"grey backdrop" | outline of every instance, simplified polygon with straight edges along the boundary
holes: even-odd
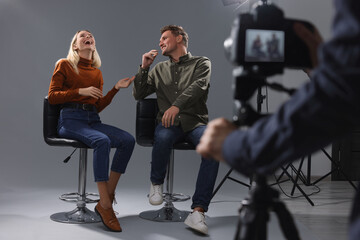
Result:
[[[47,93],[55,62],[60,58],[66,57],[71,38],[78,29],[88,29],[93,32],[103,64],[101,68],[104,78],[104,91],[108,91],[118,79],[134,75],[137,71],[143,53],[151,49],[157,49],[160,35],[159,30],[163,25],[172,24],[182,25],[190,35],[189,51],[194,55],[205,55],[212,60],[212,72],[211,85],[208,103],[211,119],[221,116],[232,118],[232,92],[231,88],[232,74],[232,67],[225,58],[223,48],[223,41],[229,34],[232,22],[236,14],[249,9],[249,3],[236,10],[236,6],[223,6],[222,0],[106,0],[102,1],[94,0],[0,0],[0,71],[1,75],[0,102],[1,121],[0,128],[1,139],[0,188],[11,185],[22,186],[73,186],[77,178],[77,153],[67,165],[61,161],[73,150],[69,148],[51,147],[45,144],[42,137],[42,102]],[[281,0],[275,1],[286,13],[288,17],[307,19],[315,23],[326,40],[329,36],[332,9],[331,0],[314,1],[310,0]],[[115,97],[112,104],[101,113],[102,120],[135,134],[135,103],[130,88],[121,90]],[[127,173],[122,180],[124,184],[134,186],[148,186],[151,149],[137,146],[128,167]],[[199,156],[193,151],[181,152],[177,151],[175,181],[181,181],[193,188],[199,164]],[[284,75],[275,77],[270,80],[281,82],[290,87],[296,87],[306,81],[306,75],[300,71],[286,71]],[[320,154],[313,166],[313,175],[320,175],[327,171],[330,165]],[[269,91],[269,110],[274,111],[280,103],[287,99],[286,95]],[[218,178],[221,178],[229,168],[222,164]],[[93,182],[91,161],[89,161],[89,182]],[[156,61],[162,61],[166,59],[161,55]],[[90,150],[89,159],[92,155]]]

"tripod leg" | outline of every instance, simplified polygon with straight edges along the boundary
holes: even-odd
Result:
[[[337,170],[341,172],[341,173],[345,178],[353,187],[356,191],[357,189],[357,188],[354,184],[347,176],[343,171],[341,165],[332,159],[332,157],[322,148],[321,150],[336,167]],[[318,179],[317,183],[319,181]]]
[[[239,217],[237,225],[236,234],[235,232],[234,240],[239,240],[240,239],[241,229],[241,222],[240,217]]]
[[[267,223],[269,219],[268,209],[264,206],[255,206],[256,204],[250,201],[244,200],[245,204],[243,204],[239,211],[239,218],[237,231],[234,240],[266,240],[267,234]]]
[[[283,171],[279,176],[280,177],[275,178],[276,182],[278,183],[280,181],[284,174],[284,169]],[[286,170],[290,167],[291,163],[290,163],[284,168]]]
[[[274,204],[274,210],[279,220],[280,226],[286,239],[293,240],[300,240],[299,234],[294,222],[294,221],[290,213],[282,202],[277,202],[275,203]]]
[[[231,168],[224,177],[221,181],[219,185],[217,186],[212,195],[212,199],[219,190],[224,183],[226,179],[229,179],[240,184],[242,184],[242,185],[250,188],[251,186],[251,178],[250,180],[250,184],[247,184],[236,179],[229,176],[232,173],[233,169],[234,168]]]
[[[224,183],[225,181],[231,173],[233,170],[233,168],[231,168],[224,177],[221,181],[217,188],[215,189],[212,195],[212,199],[213,198]]]
[[[246,187],[250,188],[252,186],[249,184],[247,184],[236,179],[229,176],[228,179],[229,179]]]
[[[300,164],[299,165],[299,169],[298,167],[296,176],[295,180],[295,183],[297,183],[299,178],[300,172],[301,174],[301,170],[303,163],[303,162],[305,158],[304,156],[301,160]],[[295,188],[295,184],[294,184],[291,192],[291,196],[295,195],[294,194]]]
[[[310,186],[311,184],[311,155],[312,154],[308,155],[307,168],[307,175],[306,182],[306,186]]]
[[[337,170],[335,169],[331,171],[326,174],[318,179],[311,184],[314,185],[315,185],[319,182],[324,179],[335,171]]]
[[[282,166],[282,168],[287,176],[291,179],[291,181],[295,184],[298,189],[307,200],[313,207],[314,205],[314,204],[311,200],[301,188],[297,183],[296,184],[294,180],[291,176],[286,170],[286,168],[285,170]]]

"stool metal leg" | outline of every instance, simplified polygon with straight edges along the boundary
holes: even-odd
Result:
[[[88,194],[84,191],[86,191],[86,182],[87,160],[87,148],[80,148],[79,165],[79,170],[78,189],[78,193],[63,194],[60,198],[65,201],[75,201],[77,206],[75,209],[69,212],[65,212],[55,213],[49,217],[54,221],[65,223],[95,223],[101,221],[100,217],[94,212],[90,210],[86,207],[86,203],[93,203],[98,201],[87,198],[88,195],[99,196],[96,194]],[[75,200],[74,197],[66,197],[71,195],[77,195],[77,199]]]
[[[179,210],[174,207],[173,202],[190,200],[190,196],[178,193],[173,193],[173,188],[174,166],[174,150],[172,149],[167,171],[166,184],[166,188],[167,192],[163,194],[165,203],[164,207],[158,210],[153,210],[141,212],[139,215],[141,218],[153,221],[164,222],[183,222],[190,212],[188,211],[183,211]]]

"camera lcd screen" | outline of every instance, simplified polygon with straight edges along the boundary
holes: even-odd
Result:
[[[283,31],[272,30],[246,29],[245,46],[245,62],[284,62],[284,37],[285,35]]]

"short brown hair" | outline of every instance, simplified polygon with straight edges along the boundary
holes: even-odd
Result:
[[[183,27],[175,25],[169,25],[162,27],[160,30],[161,34],[169,30],[171,31],[173,35],[177,36],[182,35],[183,39],[183,42],[186,48],[188,47],[188,39],[189,39],[188,35],[183,28]]]

